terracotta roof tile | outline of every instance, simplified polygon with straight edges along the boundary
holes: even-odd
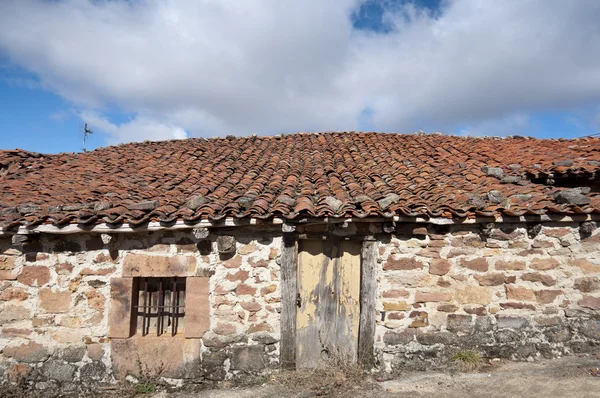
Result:
[[[196,139],[128,144],[103,148],[88,153],[45,155],[18,150],[0,152],[0,226],[7,228],[22,225],[84,223],[128,223],[138,225],[151,221],[171,222],[177,220],[194,221],[227,217],[284,218],[291,219],[308,216],[358,217],[403,215],[433,217],[473,217],[479,215],[517,215],[555,213],[572,214],[600,212],[600,139],[544,140],[518,137],[508,138],[473,138],[439,135],[410,135],[371,133],[304,133],[275,137],[255,137],[216,139]],[[581,205],[556,202],[554,192],[578,186],[590,186],[592,191],[584,193],[590,203]],[[502,200],[490,200],[490,191],[496,192]]]

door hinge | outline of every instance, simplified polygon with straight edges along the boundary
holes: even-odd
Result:
[[[301,308],[302,304],[302,299],[300,293],[297,293],[296,302],[297,307],[300,308]]]

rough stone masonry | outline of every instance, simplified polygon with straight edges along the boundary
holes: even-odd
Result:
[[[281,229],[230,229],[233,251],[220,252],[216,234],[196,236],[191,231],[165,231],[112,234],[112,239],[89,233],[62,236],[43,234],[21,241],[3,237],[0,241],[0,377],[2,381],[26,380],[33,388],[74,390],[78,383],[115,382],[129,376],[149,376],[195,381],[232,379],[275,369],[280,367],[281,253],[283,242]],[[473,349],[488,357],[520,359],[557,356],[595,349],[600,343],[600,233],[592,223],[559,222],[538,224],[400,225],[392,229],[385,225],[369,226],[369,234],[375,237],[377,258],[376,319],[374,351],[377,369],[387,372],[439,366],[460,349]],[[141,336],[130,329],[134,277],[171,276],[186,277],[187,284],[185,332],[174,336]],[[347,229],[356,235],[362,229]]]

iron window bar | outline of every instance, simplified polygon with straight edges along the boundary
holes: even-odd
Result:
[[[177,277],[162,278],[150,277],[143,277],[139,279],[138,290],[138,303],[140,294],[141,296],[142,305],[135,305],[136,313],[137,318],[142,317],[142,326],[141,331],[143,336],[149,334],[152,318],[156,318],[156,335],[161,337],[170,327],[172,336],[177,335],[179,324],[179,318],[183,318],[185,314],[185,278]]]

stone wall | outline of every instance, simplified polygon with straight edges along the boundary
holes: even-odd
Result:
[[[126,234],[116,234],[105,244],[100,235],[42,236],[30,239],[21,247],[12,246],[8,238],[0,239],[0,379],[15,381],[23,376],[40,389],[59,387],[66,390],[74,388],[76,382],[112,382],[128,375],[219,380],[279,365],[279,267],[277,260],[282,238],[265,233],[255,240],[249,233],[236,233],[236,254],[219,255],[214,236],[198,242],[189,231]],[[117,283],[133,276],[169,276],[169,273],[192,278],[208,278],[205,305],[202,298],[188,294],[185,305],[209,319],[206,332],[189,338],[185,333],[158,337],[134,335],[130,338],[112,338],[111,332],[119,328],[119,317],[130,317],[129,293]]]
[[[589,350],[600,345],[600,233],[586,229],[580,230],[579,224],[560,223],[527,229],[525,224],[490,226],[457,226],[417,231],[420,235],[394,235],[389,245],[380,245],[378,262],[380,266],[376,347],[380,363],[388,372],[402,367],[421,368],[440,365],[460,349],[473,349],[490,358],[534,359],[538,357],[552,357]]]
[[[129,375],[140,378],[149,373],[171,379],[224,380],[279,367],[280,337],[280,268],[281,230],[220,230],[218,234],[236,236],[235,253],[220,255],[216,236],[196,240],[191,230],[114,234],[111,239],[93,234],[58,236],[43,234],[15,247],[8,238],[0,238],[0,380],[26,379],[39,389],[59,387],[65,390],[74,389],[77,382],[113,382]],[[423,368],[441,365],[458,350],[474,349],[489,357],[524,359],[555,356],[598,348],[600,341],[600,231],[581,227],[579,223],[548,223],[536,226],[522,224],[427,226],[399,224],[390,235],[390,225],[347,226],[327,233],[376,236],[378,253],[377,318],[374,349],[379,369],[393,373],[402,367]],[[131,276],[186,276],[189,283],[207,283],[208,288],[194,289],[195,294],[188,294],[189,328],[176,336],[129,336]],[[299,228],[298,234],[314,233],[307,228]]]

